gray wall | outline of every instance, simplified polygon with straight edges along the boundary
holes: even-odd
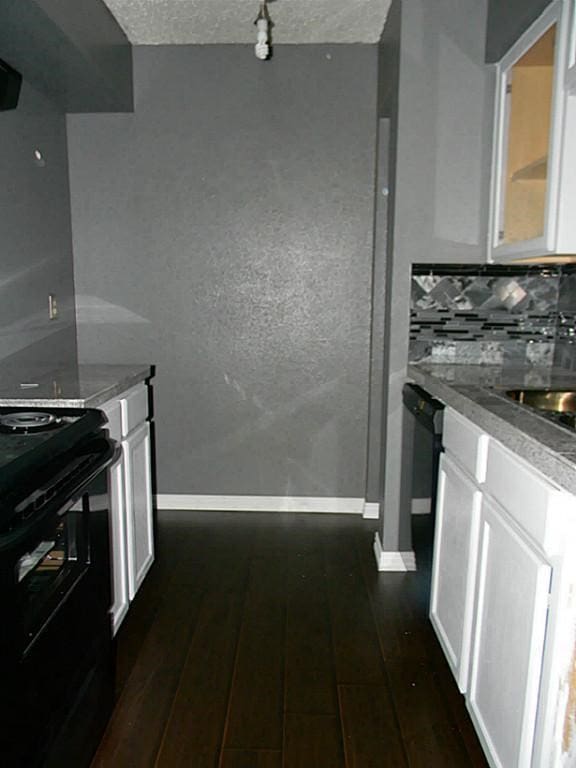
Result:
[[[497,62],[521,35],[544,10],[550,4],[551,0],[505,0],[489,0],[488,7],[486,39],[486,62]]]
[[[135,52],[135,115],[68,117],[80,354],[83,361],[144,361],[156,364],[155,409],[157,428],[158,492],[163,493],[365,496],[376,103],[376,46],[278,46],[271,62],[257,62],[251,46],[136,47]]]
[[[402,386],[405,380],[408,354],[410,270],[413,262],[484,262],[486,257],[487,207],[491,144],[491,122],[493,89],[491,69],[484,66],[484,39],[487,5],[485,0],[403,0],[401,5],[400,56],[398,106],[391,122],[397,121],[397,140],[392,229],[393,247],[387,273],[387,315],[385,345],[387,352],[385,407],[385,431],[386,437],[382,537],[384,549],[390,551],[410,549],[409,517],[401,515],[400,497],[402,466]]]
[[[34,362],[75,364],[76,357],[73,273],[65,118],[41,95],[24,82],[18,109],[0,113],[0,164],[2,183],[0,187],[0,239],[2,256],[0,262],[0,359],[10,358],[9,364],[3,367],[3,377],[11,373],[18,378],[26,377]],[[57,296],[61,317],[53,322],[48,319],[48,295],[51,291]],[[37,148],[44,158],[39,162],[34,155]]]
[[[384,337],[385,319],[386,264],[388,234],[388,195],[390,180],[390,121],[386,118],[380,118],[377,127],[377,153],[375,193],[375,209],[377,213],[374,224],[374,252],[372,272],[370,367],[370,373],[366,489],[366,500],[373,503],[380,502],[382,490],[383,412],[383,396],[385,361]]]

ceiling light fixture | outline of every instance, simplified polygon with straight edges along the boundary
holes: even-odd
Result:
[[[255,46],[255,55],[260,60],[267,60],[270,56],[269,34],[271,24],[266,3],[266,0],[261,0],[260,7],[258,15],[254,23],[257,28],[257,42]]]

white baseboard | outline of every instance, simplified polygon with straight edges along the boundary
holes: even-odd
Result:
[[[431,513],[431,498],[412,498],[411,503],[411,515],[422,515]]]
[[[415,553],[412,551],[399,552],[401,551],[383,551],[381,541],[378,533],[376,533],[373,547],[377,565],[379,571],[399,572],[416,571],[416,564]]]
[[[162,510],[201,511],[255,511],[278,512],[313,512],[318,513],[365,514],[366,501],[360,498],[312,497],[264,496],[202,495],[174,494],[157,494],[156,499],[156,509]]]
[[[381,504],[372,502],[364,502],[363,519],[379,519],[380,505]]]

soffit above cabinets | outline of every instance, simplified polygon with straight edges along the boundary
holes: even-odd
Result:
[[[104,0],[132,43],[138,45],[238,43],[253,43],[255,38],[254,21],[258,12],[259,0],[141,0]],[[273,0],[269,0],[268,8],[273,24],[273,42],[280,44],[332,43],[376,43],[380,36],[392,0]]]

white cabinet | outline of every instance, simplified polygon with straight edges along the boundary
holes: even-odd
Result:
[[[568,91],[572,94],[576,94],[576,0],[570,0],[569,26],[568,41],[566,76],[566,86]]]
[[[107,415],[110,434],[122,447],[121,459],[110,469],[111,503],[111,534],[113,601],[111,609],[114,633],[116,633],[128,610],[130,602],[136,594],[154,559],[153,516],[151,474],[150,425],[147,420],[148,412],[147,387],[143,383],[100,407]]]
[[[111,515],[110,524],[112,576],[112,590],[113,600],[111,608],[113,623],[113,630],[115,634],[128,610],[130,599],[128,585],[127,549],[124,543],[127,539],[127,529],[125,495],[125,470],[123,457],[109,469],[110,495],[110,511]],[[111,436],[120,442],[120,434],[115,435],[110,428]]]
[[[440,467],[433,565],[430,616],[441,645],[462,692],[490,765],[499,768],[562,768],[576,764],[576,666],[576,498],[555,485],[538,470],[450,408],[445,409],[444,452]]]
[[[576,252],[576,221],[573,214],[576,197],[575,161],[576,157],[576,96],[571,96],[566,84],[570,37],[570,13],[574,0],[555,0],[517,42],[496,66],[496,98],[494,132],[488,261],[503,261],[549,254]]]
[[[153,518],[150,470],[151,459],[150,450],[150,425],[146,422],[130,434],[122,443],[122,449],[125,457],[126,485],[125,501],[127,516],[127,566],[129,593],[129,599],[133,599],[154,559]]]
[[[479,484],[485,477],[489,439],[479,429],[452,409],[446,409],[444,415],[444,441],[445,453],[441,456],[439,470],[431,591],[430,618],[461,692],[465,693],[467,686],[474,601],[480,508],[482,496]]]
[[[440,459],[431,592],[430,618],[461,692],[466,691],[470,646],[478,533],[481,498],[481,492],[470,477],[445,453]]]
[[[495,441],[491,441],[483,494],[480,566],[478,580],[477,626],[474,632],[470,693],[472,698],[474,680],[483,681],[491,651],[486,646],[486,639],[494,634],[494,643],[504,650],[501,659],[505,667],[498,679],[501,693],[492,707],[494,714],[488,720],[485,696],[469,700],[469,707],[481,738],[486,734],[495,765],[507,766],[510,754],[518,760],[511,765],[535,768],[557,768],[575,763],[576,735],[572,698],[576,692],[573,660],[576,620],[574,550],[576,513],[576,499],[547,479],[538,469]],[[492,621],[501,635],[487,628]],[[491,683],[484,681],[486,691]],[[571,758],[565,757],[573,749]]]
[[[482,506],[480,548],[473,646],[467,702],[471,715],[486,750],[497,768],[528,768],[531,764],[551,576],[551,567],[522,533],[496,505],[484,500]]]

